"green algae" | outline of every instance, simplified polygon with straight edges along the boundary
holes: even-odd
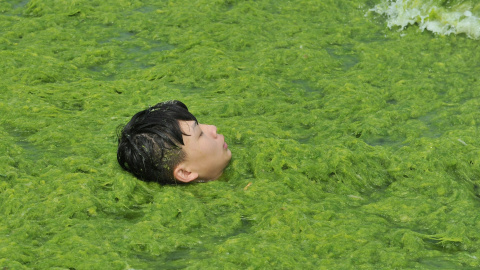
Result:
[[[379,3],[366,1],[31,1],[0,2],[0,53],[1,57],[0,146],[0,233],[0,267],[14,269],[152,269],[175,268],[204,269],[390,269],[413,268],[475,269],[479,267],[480,243],[478,210],[480,194],[479,115],[478,42],[463,35],[438,36],[408,28],[399,33],[388,29],[384,18],[366,12]],[[220,181],[186,186],[162,186],[141,182],[121,171],[116,162],[115,130],[137,111],[167,99],[182,99],[201,122],[215,124],[225,136],[234,156]]]

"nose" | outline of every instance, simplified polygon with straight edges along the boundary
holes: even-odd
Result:
[[[212,133],[213,137],[216,138],[217,138],[217,127],[214,125],[210,125],[210,126]]]
[[[210,134],[213,138],[217,138],[217,127],[213,125],[203,125],[204,132]]]

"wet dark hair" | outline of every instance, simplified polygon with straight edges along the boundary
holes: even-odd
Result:
[[[182,135],[187,135],[182,132],[179,122],[180,120],[187,121],[198,121],[188,110],[187,106],[183,103],[176,100],[161,103],[135,114],[130,121],[126,124],[118,135],[118,142],[117,159],[121,167],[134,175],[138,178],[145,181],[153,181],[162,184],[167,184],[176,183],[173,173],[173,169],[186,157],[180,145],[184,145]]]

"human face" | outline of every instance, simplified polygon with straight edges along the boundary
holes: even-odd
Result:
[[[180,121],[180,125],[182,130],[185,135],[183,135],[184,144],[182,148],[186,155],[185,159],[182,163],[186,170],[199,175],[195,180],[215,180],[220,177],[231,158],[232,154],[222,134],[218,134],[216,126],[211,125],[199,124],[194,121]]]

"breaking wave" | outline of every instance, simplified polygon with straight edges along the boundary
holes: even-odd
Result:
[[[473,39],[480,39],[480,3],[474,3],[470,1],[434,0],[384,0],[373,8],[369,10],[387,16],[388,27],[391,28],[397,26],[402,30],[408,26],[417,24],[421,31],[428,30],[436,34],[444,35],[465,33],[464,34]]]

